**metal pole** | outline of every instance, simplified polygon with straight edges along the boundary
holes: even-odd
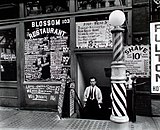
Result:
[[[113,40],[113,61],[111,65],[111,90],[112,108],[112,113],[110,117],[110,120],[114,122],[122,123],[124,122],[128,122],[129,120],[127,113],[127,109],[126,94],[126,67],[124,62],[123,45],[123,35],[124,29],[117,27],[118,28],[114,28],[111,32],[112,32]]]

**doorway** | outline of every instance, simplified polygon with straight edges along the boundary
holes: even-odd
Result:
[[[110,68],[112,60],[112,53],[87,53],[83,54],[78,54],[77,56],[77,60],[78,78],[78,94],[83,105],[83,97],[84,91],[87,86],[89,86],[89,78],[94,76],[97,80],[97,85],[100,89],[102,93],[103,100],[101,111],[102,114],[101,119],[109,119],[111,112],[111,101],[110,97],[111,89],[110,76],[105,76],[107,75],[111,75],[105,73],[105,68],[111,69]],[[109,73],[109,72],[110,71],[106,72]]]

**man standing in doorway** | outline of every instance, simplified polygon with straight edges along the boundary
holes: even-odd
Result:
[[[102,95],[101,90],[97,87],[96,82],[96,78],[94,77],[90,77],[90,86],[89,86],[85,89],[84,96],[84,118],[93,119],[98,119],[100,115],[100,113],[99,113],[101,108],[102,100]]]

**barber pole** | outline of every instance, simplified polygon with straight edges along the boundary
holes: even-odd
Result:
[[[111,89],[112,109],[112,113],[110,119],[112,121],[120,123],[126,122],[130,121],[129,120],[127,113],[126,93],[126,67],[124,62],[123,41],[123,33],[124,29],[120,28],[114,28],[116,29],[112,30],[113,42],[113,61],[111,65],[112,72],[111,75]]]
[[[123,29],[120,28],[120,29],[117,30],[117,29],[110,31],[112,32],[113,42],[113,61],[123,61],[124,57],[123,52],[123,31],[122,33]]]

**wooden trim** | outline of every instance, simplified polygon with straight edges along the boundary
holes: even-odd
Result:
[[[12,96],[0,96],[0,98],[5,98],[8,99],[6,98],[13,99],[18,99],[18,97]]]
[[[76,1],[74,0],[69,0],[69,11],[71,12],[75,12],[76,8],[76,3],[75,5]]]
[[[23,82],[23,85],[61,85],[61,82]]]
[[[149,35],[151,33],[148,31],[144,32],[133,32],[133,35]]]
[[[105,54],[109,53],[112,54],[113,53],[112,51],[113,49],[108,48],[110,49],[104,48],[99,48],[101,49],[95,48],[97,49],[88,48],[90,49],[76,49],[74,50],[75,54],[84,54],[88,53],[86,54],[91,53],[92,53],[96,54],[94,53],[99,54]]]
[[[75,12],[61,12],[59,13],[45,14],[33,16],[28,16],[23,18],[22,16],[22,18],[10,19],[2,20],[0,21],[0,25],[9,24],[16,24],[20,22],[21,21],[25,21],[25,22],[29,21],[33,21],[34,18],[34,20],[37,19],[44,19],[42,20],[53,18],[51,19],[56,18],[64,18],[74,16],[79,17],[89,15],[91,16],[92,15],[110,14],[110,12],[114,11],[116,9],[122,9],[127,12],[127,11],[132,9],[131,5],[130,7],[122,6],[124,7],[118,6],[114,6],[116,7],[102,8],[87,10],[82,10]]]
[[[128,21],[127,26],[127,32],[128,30],[127,35],[127,43],[125,44],[132,45],[132,10],[130,11],[128,11],[127,15],[128,13],[128,19],[127,23]]]
[[[142,95],[150,95],[152,94],[148,91],[136,91],[136,94],[139,95],[139,94]]]
[[[149,6],[149,2],[142,2],[140,3],[133,3],[133,7],[136,8],[142,7]]]

